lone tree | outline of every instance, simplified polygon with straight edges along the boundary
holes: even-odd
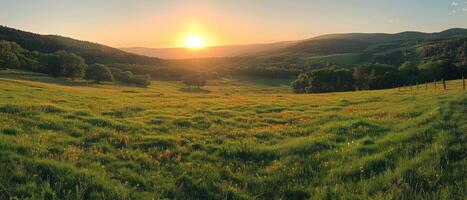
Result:
[[[150,85],[152,83],[150,82],[151,78],[150,75],[146,74],[147,75],[135,75],[131,77],[131,83],[135,84],[142,87],[146,87]]]
[[[87,66],[85,63],[84,59],[80,57],[75,54],[71,53],[69,53],[64,57],[65,63],[64,77],[69,77],[73,80],[75,80],[77,78],[83,78],[85,75]]]
[[[187,85],[192,86],[197,86],[197,87],[199,90],[201,86],[205,86],[206,84],[206,78],[203,74],[199,73],[195,73],[197,74],[193,74],[187,75],[182,78],[182,82]]]
[[[102,81],[113,81],[113,76],[111,72],[107,66],[100,64],[93,64],[87,69],[85,78],[89,80],[94,80],[97,82],[95,83],[100,83]]]

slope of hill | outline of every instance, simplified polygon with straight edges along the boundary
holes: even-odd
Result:
[[[42,35],[23,31],[3,26],[0,26],[0,40],[14,41],[24,48],[31,51],[37,51],[47,53],[61,50],[65,50],[69,52],[75,53],[84,58],[89,63],[121,63],[144,64],[160,64],[163,60],[129,53],[118,49],[103,45],[60,36],[52,35]]]
[[[0,73],[0,199],[308,199],[332,199],[344,196],[350,199],[461,199],[465,196],[467,160],[466,155],[467,131],[465,109],[466,99],[459,80],[447,82],[448,90],[436,89],[430,84],[428,90],[398,89],[310,95],[294,95],[281,83],[223,79],[213,82],[201,90],[193,90],[175,82],[156,82],[147,89],[117,85],[78,85],[65,79],[56,79],[40,74],[7,70]]]
[[[445,38],[460,36],[465,36],[467,33],[467,29],[461,28],[452,28],[439,32],[431,33],[427,33],[412,31],[408,31],[397,33],[392,34],[384,33],[350,33],[334,34],[330,34],[319,36],[309,40],[326,39],[345,39],[350,40],[363,41],[367,43],[384,43],[397,41],[408,40],[434,39]]]
[[[238,45],[220,46],[208,47],[201,49],[197,50],[193,50],[185,48],[157,48],[135,47],[119,48],[122,50],[128,52],[152,57],[156,57],[166,59],[181,59],[198,58],[221,57],[236,57],[243,56],[254,55],[260,52],[276,50],[284,48],[291,45],[295,43],[295,42],[282,42],[266,44],[258,44]]]
[[[149,48],[139,47],[121,48],[122,50],[137,54],[154,57],[174,59],[217,57],[259,56],[282,56],[290,54],[313,55],[324,55],[346,53],[360,53],[373,45],[386,43],[390,43],[417,40],[421,41],[426,40],[445,39],[455,37],[467,36],[467,29],[459,28],[453,28],[441,32],[433,33],[427,33],[410,31],[392,34],[382,33],[354,33],[332,34],[324,35],[304,40],[274,43],[268,44],[236,45],[227,46],[211,47],[201,50],[195,51],[183,48]]]
[[[419,41],[443,39],[458,37],[467,37],[467,29],[457,28],[453,28],[441,32],[433,33],[409,32],[411,31],[392,34],[380,33],[355,33],[333,34],[325,35],[301,41],[288,47],[283,48],[276,51],[275,54],[281,55],[290,54],[298,54],[321,55],[345,53],[361,53],[372,45],[386,43],[397,43],[411,41]]]

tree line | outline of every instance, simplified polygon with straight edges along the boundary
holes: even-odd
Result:
[[[0,69],[5,69],[9,68],[16,69],[24,69],[37,72],[49,74],[55,77],[62,77],[69,78],[73,80],[80,79],[93,80],[97,83],[104,81],[115,81],[142,86],[149,86],[151,78],[148,74],[140,75],[136,75],[129,71],[123,71],[117,68],[113,68],[103,64],[94,64],[88,65],[84,59],[76,54],[61,50],[51,53],[43,53],[35,51],[29,51],[23,48],[15,42],[0,40]]]
[[[438,60],[429,60],[418,65],[410,61],[404,62],[401,66],[397,67],[385,64],[366,64],[357,66],[353,68],[348,68],[330,67],[314,70],[300,74],[296,80],[292,82],[291,87],[295,93],[317,93],[362,90],[381,89],[413,84],[430,82],[436,80],[449,80],[462,78],[467,76],[467,62],[463,62],[455,64],[449,60]]]

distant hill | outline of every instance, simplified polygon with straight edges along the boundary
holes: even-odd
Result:
[[[185,48],[156,48],[136,47],[132,47],[120,48],[121,50],[132,53],[142,55],[167,59],[181,59],[198,58],[221,57],[237,57],[241,56],[252,55],[262,52],[282,49],[292,45],[298,41],[285,41],[281,42],[266,44],[258,44],[236,45],[220,46],[208,47],[201,49],[197,50],[193,50]]]
[[[443,39],[467,36],[467,29],[459,28],[453,28],[441,32],[429,33],[415,32],[411,31],[392,34],[382,33],[355,33],[333,34],[324,35],[301,41],[274,52],[268,52],[265,54],[299,54],[324,55],[344,53],[358,53],[362,52],[371,46],[376,44],[400,42],[418,40],[422,41],[427,40]]]
[[[46,53],[60,50],[64,50],[78,54],[85,59],[89,63],[120,63],[143,64],[159,64],[162,62],[160,59],[129,53],[115,48],[95,43],[73,39],[71,38],[54,35],[42,35],[15,29],[3,26],[0,26],[0,40],[14,41],[24,48],[33,51],[37,51]]]
[[[373,45],[378,44],[400,42],[400,41],[423,40],[443,39],[467,35],[467,29],[459,28],[453,28],[441,32],[429,33],[410,31],[392,34],[382,33],[353,33],[329,34],[303,40],[280,42],[265,44],[237,45],[210,47],[200,50],[191,50],[184,48],[153,48],[137,47],[119,48],[123,51],[146,56],[170,59],[183,59],[198,58],[221,57],[263,56],[282,56],[292,54],[297,55],[326,55],[346,53],[360,53],[366,50]]]
[[[466,35],[467,33],[467,29],[459,28],[453,28],[441,32],[429,33],[410,31],[403,32],[391,34],[385,33],[351,33],[333,34],[329,34],[316,37],[308,40],[331,39],[343,39],[359,41],[363,41],[367,43],[382,43],[398,41],[405,40],[430,39],[444,38],[451,37]]]

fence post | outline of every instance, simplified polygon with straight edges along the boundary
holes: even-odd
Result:
[[[444,78],[442,79],[443,85],[444,90],[446,90],[446,86]]]
[[[427,91],[428,88],[426,80],[425,83],[425,88]]]
[[[419,85],[417,81],[416,84],[417,92],[419,89]]]
[[[434,81],[434,87],[436,90],[437,87],[437,83],[435,79]]]

